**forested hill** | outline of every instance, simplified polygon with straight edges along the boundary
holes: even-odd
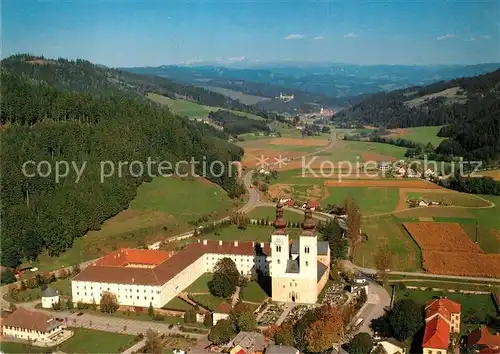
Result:
[[[88,93],[101,96],[125,95],[145,100],[145,94],[149,92],[166,96],[173,99],[180,98],[194,101],[200,104],[248,112],[273,120],[280,117],[257,107],[245,105],[224,95],[196,86],[186,85],[161,77],[145,75],[141,75],[100,66],[85,60],[48,59],[41,56],[35,56],[27,54],[19,54],[2,60],[1,64],[3,68],[13,73],[59,88],[74,91]]]
[[[117,165],[119,161],[140,161],[146,170],[148,158],[154,161],[170,161],[189,160],[193,157],[200,162],[205,155],[208,163],[217,160],[225,162],[240,160],[243,150],[228,142],[225,134],[207,125],[195,123],[174,115],[167,109],[143,99],[136,89],[127,84],[119,85],[109,84],[98,67],[83,61],[72,62],[59,60],[60,65],[42,61],[25,64],[20,57],[7,59],[1,70],[0,132],[1,150],[0,148],[2,182],[0,187],[2,230],[1,237],[3,266],[14,266],[25,259],[35,259],[44,249],[54,256],[71,247],[75,237],[81,237],[89,230],[99,229],[102,222],[126,208],[134,197],[139,184],[150,179],[149,174],[141,174],[139,169],[122,168],[119,174]],[[245,190],[235,179],[224,172],[220,177],[206,176],[227,190],[231,196],[237,196]],[[41,171],[46,174],[49,164],[53,172],[45,178],[38,176],[33,165],[25,166],[30,177],[23,173],[23,164],[29,160],[36,162],[46,161]],[[55,179],[54,170],[60,161],[71,163],[67,176]],[[102,163],[107,161],[115,166],[115,172],[104,178],[101,172]],[[86,164],[79,178],[74,166],[81,168]],[[155,164],[152,169],[152,175],[159,174]],[[47,72],[53,72],[55,76],[51,77]],[[66,171],[60,163],[61,172]],[[32,66],[28,71],[26,64]]]
[[[445,125],[437,135],[449,138],[438,147],[437,152],[448,155],[463,156],[467,158],[494,161],[500,160],[500,69],[490,73],[474,77],[461,78],[445,82],[441,82],[426,86],[372,95],[366,98],[334,117],[334,121],[343,122],[349,122],[388,128],[401,128],[418,126]]]

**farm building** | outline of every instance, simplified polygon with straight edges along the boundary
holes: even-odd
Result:
[[[312,217],[311,207],[307,207],[300,237],[299,257],[291,259],[289,237],[286,227],[287,223],[283,217],[283,205],[278,203],[276,211],[275,229],[271,236],[272,243],[241,242],[237,241],[231,242],[204,240],[189,244],[177,253],[153,250],[131,249],[119,249],[93,262],[71,280],[73,302],[99,303],[104,292],[110,292],[115,294],[120,305],[131,306],[160,308],[175,297],[204,273],[213,271],[218,261],[224,258],[231,258],[242,275],[251,275],[253,270],[260,271],[265,276],[271,275],[272,281],[272,297],[274,301],[288,302],[315,303],[318,295],[326,283],[330,261],[330,250],[328,246],[324,256],[322,243],[317,241],[316,225]]]
[[[425,311],[425,322],[426,322],[423,341],[422,344],[424,354],[433,354],[446,353],[450,343],[451,337],[450,333],[460,333],[461,305],[446,298],[442,298],[438,299],[433,299],[426,304]]]
[[[476,348],[480,354],[495,353],[500,352],[500,333],[492,334],[487,327],[483,325],[481,328],[473,332],[469,335],[467,339],[467,343],[470,348]]]

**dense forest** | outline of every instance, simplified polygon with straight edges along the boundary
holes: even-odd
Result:
[[[101,178],[101,161],[110,161],[116,165],[119,161],[141,161],[147,167],[147,160],[175,162],[193,157],[200,162],[205,155],[207,160],[234,161],[241,159],[242,149],[227,142],[227,135],[205,124],[192,122],[174,115],[167,109],[143,99],[138,90],[125,83],[103,78],[102,68],[83,61],[72,62],[63,60],[48,63],[43,60],[27,62],[28,56],[16,56],[2,61],[1,82],[1,171],[2,181],[0,190],[2,229],[1,237],[3,266],[15,266],[24,259],[34,259],[45,249],[51,255],[57,255],[71,247],[74,239],[82,236],[89,230],[99,229],[102,222],[126,208],[135,195],[137,186],[152,177],[148,173],[142,174],[137,169],[123,168],[105,179]],[[30,160],[36,163],[47,161],[39,171],[45,174],[50,166],[53,170],[59,161],[65,161],[80,168],[86,164],[80,179],[71,165],[67,176],[56,181],[53,173],[44,178],[39,176],[34,165],[28,165],[26,172],[37,176],[27,177],[23,172],[23,164]],[[245,189],[233,178],[223,173],[221,177],[206,176],[221,186],[232,196],[239,196]],[[153,164],[152,175],[157,175],[158,171]]]
[[[284,121],[284,117],[257,107],[243,104],[224,95],[196,86],[186,85],[164,78],[156,76],[141,75],[130,72],[126,72],[97,65],[85,60],[79,59],[73,61],[60,58],[56,60],[25,54],[19,54],[2,60],[2,67],[5,69],[57,88],[94,94],[101,96],[126,95],[145,101],[145,94],[149,92],[159,94],[174,99],[179,98],[189,100],[205,105],[242,111],[261,116],[266,119]]]
[[[218,110],[214,112],[213,111],[209,112],[208,117],[209,118],[223,127],[225,132],[232,135],[237,135],[246,133],[257,132],[270,132],[270,128],[265,121],[252,119],[247,117],[224,110]]]
[[[491,163],[497,163],[500,157],[500,69],[487,74],[468,78],[461,78],[445,82],[441,82],[423,87],[417,87],[386,93],[381,93],[369,96],[332,118],[337,123],[352,122],[356,124],[371,125],[388,128],[402,128],[420,126],[445,125],[437,135],[449,138],[442,142],[436,149],[437,154],[452,156],[460,156],[470,160],[481,160]]]

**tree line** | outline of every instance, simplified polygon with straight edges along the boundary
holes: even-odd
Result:
[[[209,111],[208,118],[217,123],[223,127],[225,132],[232,135],[237,135],[246,133],[257,132],[265,132],[269,133],[270,129],[265,121],[252,119],[242,115],[236,114],[226,110]]]
[[[2,177],[0,215],[3,221],[1,238],[2,246],[2,266],[17,266],[23,259],[34,260],[44,250],[54,257],[71,247],[75,238],[83,236],[90,230],[99,230],[102,222],[126,208],[135,196],[138,185],[151,179],[148,174],[137,176],[137,170],[123,169],[102,181],[100,161],[140,161],[145,167],[149,158],[153,161],[169,161],[173,164],[181,160],[189,160],[193,157],[200,162],[205,155],[207,161],[239,161],[244,150],[227,142],[227,135],[207,125],[192,122],[174,115],[167,109],[113,89],[108,90],[104,83],[102,95],[62,89],[37,80],[27,72],[16,73],[3,66],[1,74],[1,100],[0,104]],[[22,172],[23,163],[31,160],[35,162],[46,161],[53,169],[58,161],[68,161],[80,166],[86,163],[85,171],[77,182],[77,172],[71,169],[57,184],[52,174],[45,178],[40,176],[33,167],[27,172],[36,174],[31,178]],[[99,76],[94,76],[90,70],[82,72],[81,65],[67,64],[58,70],[59,79],[65,83],[57,86],[68,88],[65,82],[73,81],[74,75],[80,75],[89,85],[95,81],[95,92],[99,92]],[[245,191],[234,177],[222,172],[220,177],[206,176],[212,181],[220,185],[234,198]],[[35,72],[53,64],[34,65]],[[217,164],[214,173],[221,172]]]
[[[447,138],[434,150],[438,154],[452,156],[461,156],[467,159],[483,160],[488,163],[497,162],[500,158],[500,98],[497,92],[497,87],[500,80],[500,69],[487,74],[469,78],[462,78],[423,87],[416,87],[385,93],[380,93],[369,96],[333,117],[334,122],[345,124],[349,122],[354,124],[382,126],[389,129],[422,126],[430,126],[445,125],[437,135]],[[459,91],[454,98],[436,97],[423,98],[421,103],[411,104],[407,101],[442,91],[456,86]]]

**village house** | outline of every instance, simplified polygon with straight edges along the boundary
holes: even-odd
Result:
[[[225,349],[229,350],[229,354],[262,354],[268,345],[272,343],[270,340],[260,333],[254,332],[250,332],[242,331],[237,334],[230,342],[225,345]]]
[[[461,304],[450,300],[446,298],[441,298],[439,299],[434,299],[428,302],[425,308],[425,322],[426,322],[423,341],[422,344],[423,354],[446,354],[450,343],[451,333],[460,333]]]
[[[384,171],[386,171],[392,168],[392,162],[388,161],[381,161],[378,165],[379,170]]]
[[[58,290],[55,289],[51,287],[47,287],[42,293],[42,308],[52,308],[54,304],[58,303],[60,301],[59,294]]]
[[[39,311],[28,310],[19,306],[11,315],[3,319],[2,324],[3,336],[34,342],[38,345],[42,344],[50,346],[70,337],[73,333],[69,331],[64,331],[65,326],[53,317]]]
[[[382,346],[388,354],[405,354],[407,353],[406,346],[402,343],[393,338],[386,338],[381,340],[376,344]]]
[[[308,202],[303,204],[302,207],[302,209],[305,209],[309,207],[312,211],[316,211],[315,210],[320,208],[320,202],[318,201],[308,201]]]
[[[500,333],[492,334],[487,327],[483,325],[481,328],[473,332],[468,336],[467,341],[468,346],[480,354],[487,354],[500,353]]]
[[[229,318],[232,308],[231,304],[230,304],[226,302],[222,302],[213,312],[212,320],[212,324],[214,325],[220,320]]]
[[[353,283],[349,284],[349,289],[350,293],[356,295],[354,296],[359,296],[364,289],[366,295],[367,293],[368,295],[368,289],[369,285],[368,280],[364,277],[362,275],[358,274],[355,278]]]

